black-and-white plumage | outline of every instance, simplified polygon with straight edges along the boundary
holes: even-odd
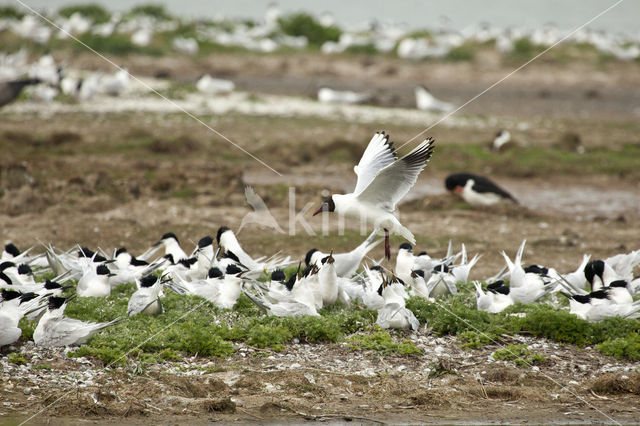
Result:
[[[33,334],[34,341],[37,346],[48,347],[53,347],[79,345],[87,342],[89,338],[101,330],[115,324],[121,320],[119,319],[104,323],[99,323],[85,322],[75,319],[64,317],[64,311],[70,298],[54,297],[49,297],[48,308],[41,318]]]
[[[374,241],[375,237],[377,234],[377,230],[374,230],[361,244],[349,252],[333,254],[335,261],[336,274],[340,277],[350,278],[354,274],[366,255],[382,241],[382,239]],[[325,258],[328,255],[314,248],[307,252],[305,259],[306,266],[313,265],[319,266],[321,259]]]
[[[458,193],[468,203],[474,205],[492,205],[504,200],[509,200],[518,203],[518,201],[509,193],[485,177],[468,173],[458,173],[449,175],[445,181],[445,186],[447,190]]]
[[[153,275],[148,275],[140,279],[138,283],[138,288],[132,295],[128,303],[127,313],[128,317],[142,313],[149,315],[155,315],[163,312],[163,308],[160,299],[160,294],[163,284],[157,276]]]
[[[404,157],[398,159],[389,136],[382,132],[374,135],[370,141],[358,165],[353,168],[358,178],[357,183],[353,193],[345,194],[332,194],[313,215],[323,212],[335,212],[341,215],[355,218],[368,224],[372,224],[374,228],[383,228],[385,232],[385,255],[390,259],[389,233],[400,235],[415,245],[415,238],[409,229],[403,226],[394,214],[398,202],[406,195],[416,182],[420,173],[426,166],[433,153],[433,138],[426,139]]]

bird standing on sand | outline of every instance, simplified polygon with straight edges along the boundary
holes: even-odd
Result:
[[[358,165],[353,168],[358,177],[356,186],[353,193],[347,194],[334,194],[328,197],[314,214],[314,216],[322,212],[335,212],[341,215],[358,219],[367,223],[373,223],[375,228],[383,228],[385,232],[385,255],[390,260],[389,233],[401,235],[415,245],[415,238],[411,231],[402,225],[394,214],[398,202],[406,195],[416,182],[419,174],[424,169],[432,154],[434,142],[432,138],[426,139],[404,157],[398,159],[392,142],[388,142],[390,137],[383,132],[374,134]]]

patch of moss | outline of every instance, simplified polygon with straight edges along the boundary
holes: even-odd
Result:
[[[353,350],[370,350],[388,355],[399,355],[404,356],[421,354],[422,350],[418,348],[408,339],[404,339],[400,342],[395,342],[387,330],[379,330],[371,334],[356,334],[348,339],[349,348]]]
[[[618,358],[636,361],[640,360],[640,335],[633,333],[626,336],[613,339],[608,339],[596,346],[596,349],[604,354]]]
[[[518,366],[523,367],[527,367],[538,364],[543,364],[546,360],[542,355],[530,352],[526,345],[515,345],[511,344],[503,348],[496,350],[492,355],[493,358],[497,360],[513,361]]]
[[[23,365],[27,364],[27,361],[21,353],[10,353],[8,357],[8,361],[13,364],[18,365]]]

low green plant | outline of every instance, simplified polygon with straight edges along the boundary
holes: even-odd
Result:
[[[633,333],[626,336],[613,339],[608,339],[601,343],[596,345],[596,349],[606,355],[612,356],[617,358],[635,361],[640,361],[640,335]]]
[[[103,23],[108,21],[111,19],[111,15],[105,8],[100,5],[93,3],[87,4],[79,4],[67,6],[62,8],[58,10],[58,14],[65,17],[69,17],[75,13],[79,13],[87,18],[91,19],[95,23]]]
[[[161,20],[171,19],[171,15],[167,12],[165,6],[161,4],[148,3],[150,4],[144,4],[133,7],[128,13],[129,16],[142,15],[152,17]]]
[[[294,13],[282,17],[278,19],[278,24],[280,29],[284,34],[292,36],[305,36],[311,46],[319,46],[328,41],[338,41],[343,32],[337,26],[324,26],[317,21],[313,16],[307,13]]]
[[[463,44],[453,48],[445,55],[445,59],[449,61],[457,62],[470,61],[474,59],[475,52],[474,51],[474,47],[469,44]]]
[[[503,348],[496,350],[492,355],[493,358],[497,360],[513,361],[518,366],[523,367],[527,367],[538,364],[543,364],[546,360],[542,355],[536,353],[532,353],[527,347],[526,345],[517,345],[511,344]]]
[[[491,336],[484,333],[479,333],[475,331],[465,331],[458,334],[457,337],[464,342],[461,346],[467,349],[477,349],[490,344],[496,340],[496,336]]]
[[[16,365],[23,365],[27,364],[27,361],[22,353],[14,353],[16,352],[9,354],[8,359],[9,362]]]
[[[349,349],[361,351],[364,350],[370,350],[388,355],[399,355],[404,356],[421,354],[422,350],[418,348],[408,339],[404,339],[400,342],[395,342],[387,330],[378,330],[371,334],[358,334],[351,336],[348,340]]]

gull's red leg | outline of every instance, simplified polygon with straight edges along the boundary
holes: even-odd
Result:
[[[389,237],[389,233],[388,229],[384,228],[385,234],[385,256],[386,256],[389,261],[391,257],[390,248]]]

